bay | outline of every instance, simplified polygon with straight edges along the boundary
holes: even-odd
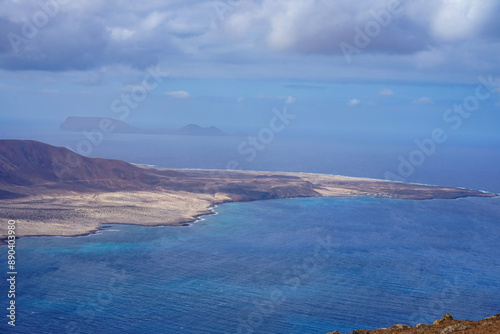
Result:
[[[306,198],[223,204],[214,209],[217,213],[187,227],[152,227],[111,225],[94,235],[83,237],[39,237],[18,239],[17,330],[24,333],[198,333],[324,333],[335,330],[346,332],[359,328],[373,329],[399,323],[428,323],[448,312],[456,317],[476,320],[498,313],[500,265],[499,233],[500,209],[498,198],[470,198],[453,200],[409,201],[366,198]],[[7,291],[7,283],[2,281],[0,290]],[[5,245],[0,251],[7,254]],[[7,328],[4,320],[0,328]]]

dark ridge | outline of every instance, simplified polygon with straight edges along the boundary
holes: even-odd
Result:
[[[153,185],[158,184],[166,176],[175,176],[181,174],[173,171],[165,171],[160,175],[156,175],[147,169],[138,167],[122,161],[116,160],[84,157],[62,147],[57,147],[31,140],[0,140],[0,185],[9,186],[43,186],[47,188],[55,188],[82,191],[89,190],[114,190],[125,189],[138,190],[142,188],[149,188]],[[3,189],[5,196],[9,196],[10,189]]]
[[[178,191],[202,194],[225,194],[231,201],[244,201],[283,198],[320,196],[325,189],[341,189],[357,196],[369,196],[408,199],[455,198],[470,196],[492,197],[496,195],[473,190],[390,182],[381,180],[359,179],[354,178],[349,180],[323,178],[326,176],[304,174],[304,176],[269,172],[253,172],[218,170],[175,170],[140,167],[123,161],[97,158],[87,158],[62,147],[57,147],[31,140],[0,140],[0,199],[13,199],[30,195],[51,194],[57,195],[62,192],[88,192],[135,191]]]

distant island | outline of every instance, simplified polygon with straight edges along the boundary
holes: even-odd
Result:
[[[87,234],[100,229],[102,224],[113,223],[148,225],[182,225],[195,221],[199,216],[211,213],[211,207],[217,203],[300,197],[328,196],[333,197],[360,196],[406,199],[452,199],[469,196],[492,197],[497,195],[475,190],[394,182],[332,175],[254,171],[196,170],[143,167],[117,160],[84,157],[64,148],[29,140],[0,140],[0,218],[5,221],[12,219],[16,221],[16,236],[57,235],[71,236]],[[5,239],[7,231],[7,224],[0,224],[0,239]]]
[[[246,134],[242,132],[237,132],[229,134],[214,126],[204,127],[194,124],[189,124],[178,129],[145,129],[133,126],[120,120],[110,118],[98,117],[80,117],[72,116],[67,118],[60,126],[60,131],[73,132],[89,131],[93,129],[98,129],[102,127],[102,121],[106,122],[106,128],[111,129],[111,132],[118,133],[141,134],[172,135],[201,136],[245,136]]]

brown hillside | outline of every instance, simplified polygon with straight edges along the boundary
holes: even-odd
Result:
[[[486,318],[480,321],[460,320],[456,320],[449,314],[445,314],[442,318],[434,321],[432,325],[426,324],[419,324],[414,327],[400,324],[388,328],[372,330],[365,330],[359,329],[352,332],[351,334],[449,334],[453,333],[462,334],[500,334],[500,314]],[[337,330],[327,334],[340,334]]]
[[[93,190],[139,189],[153,185],[160,182],[160,177],[152,174],[147,170],[119,160],[88,158],[77,154],[63,147],[56,147],[35,141],[27,140],[0,140],[0,185],[7,186],[41,186],[62,188],[80,191]],[[170,175],[180,174],[172,171]]]

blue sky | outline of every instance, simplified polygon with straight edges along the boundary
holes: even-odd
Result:
[[[500,2],[491,0],[475,1],[445,0],[384,1],[380,0],[338,1],[303,0],[251,0],[89,1],[69,2],[65,0],[19,1],[0,1],[0,120],[5,123],[34,122],[59,124],[68,116],[95,116],[114,117],[112,102],[135,91],[137,104],[124,121],[146,127],[172,127],[192,123],[217,126],[228,129],[266,124],[272,109],[286,106],[300,116],[295,126],[307,129],[329,129],[341,131],[425,131],[431,126],[439,126],[447,109],[474,94],[480,76],[491,77],[494,83],[500,81],[499,53],[500,49]],[[491,86],[491,93],[468,120],[467,132],[495,134],[500,120],[500,84]],[[141,85],[145,79],[150,88],[145,93]],[[150,76],[157,72],[157,80]]]

